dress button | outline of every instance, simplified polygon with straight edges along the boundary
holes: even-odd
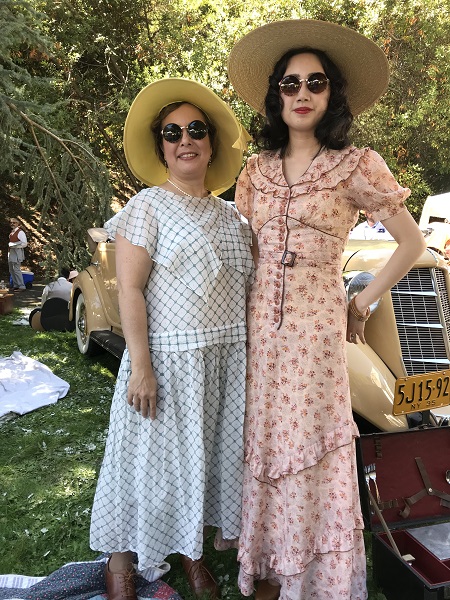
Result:
[[[280,317],[278,316],[274,316],[273,320],[276,324],[277,323],[280,321]]]

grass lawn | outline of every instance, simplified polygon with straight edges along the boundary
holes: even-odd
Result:
[[[14,573],[38,576],[46,575],[68,562],[94,559],[99,554],[89,549],[89,520],[98,471],[102,459],[109,418],[109,410],[119,361],[106,353],[91,359],[79,354],[74,333],[37,333],[27,326],[12,324],[21,315],[16,308],[13,314],[0,317],[0,357],[8,357],[16,350],[48,366],[54,373],[71,384],[66,397],[55,404],[13,419],[0,426],[0,544],[3,550],[0,554],[0,573]],[[222,597],[226,600],[242,598],[236,586],[237,570],[236,551],[214,552],[211,537],[206,546],[208,561],[222,588]],[[177,556],[167,558],[173,567],[165,580],[187,600],[195,600],[187,587]],[[368,555],[368,583],[370,600],[385,600],[385,596],[375,589],[371,578],[370,559]]]

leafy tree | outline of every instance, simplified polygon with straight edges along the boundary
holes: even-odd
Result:
[[[429,191],[444,189],[450,182],[446,125],[450,108],[444,100],[448,95],[448,42],[449,20],[448,7],[439,6],[439,0],[391,0],[385,1],[305,0],[300,4],[291,0],[245,1],[229,2],[205,0],[137,0],[131,4],[123,0],[35,0],[35,4],[48,15],[49,32],[61,45],[70,97],[76,109],[77,121],[98,155],[103,156],[112,171],[116,191],[124,181],[131,191],[140,188],[124,164],[121,140],[123,123],[131,101],[144,85],[161,77],[182,76],[199,80],[212,88],[230,104],[247,127],[253,132],[260,121],[256,114],[237,98],[227,79],[226,64],[232,44],[248,31],[262,24],[275,20],[304,17],[329,20],[351,27],[372,38],[385,50],[392,68],[392,81],[387,94],[377,106],[356,120],[354,133],[357,144],[368,144],[379,150],[402,183],[413,187],[412,209],[417,212]]]
[[[0,40],[0,181],[3,193],[9,192],[18,197],[41,216],[38,228],[45,230],[48,241],[45,263],[54,270],[56,264],[83,265],[88,257],[84,242],[86,227],[101,223],[110,212],[111,191],[107,171],[101,162],[84,143],[66,131],[59,131],[57,126],[66,121],[67,104],[62,101],[62,80],[58,77],[60,66],[52,48],[52,42],[42,34],[42,15],[33,10],[27,2],[20,0],[0,0],[0,26],[2,33]]]
[[[448,124],[450,113],[448,99],[450,92],[450,8],[448,4],[432,0],[420,3],[415,0],[389,0],[379,11],[371,29],[372,36],[385,49],[391,68],[391,78],[388,92],[373,110],[361,116],[358,122],[358,139],[369,138],[385,158],[401,183],[411,188],[412,192],[408,207],[417,218],[428,194],[446,191],[450,188],[450,148],[448,142]]]
[[[427,195],[448,189],[450,182],[450,168],[447,126],[449,119],[449,43],[450,19],[448,3],[441,4],[439,0],[357,0],[303,0],[301,4],[296,0],[237,0],[232,3],[214,0],[101,0],[28,0],[41,15],[39,19],[24,1],[0,0],[0,4],[17,22],[15,30],[5,29],[2,52],[14,64],[15,76],[24,78],[8,95],[17,103],[28,101],[33,108],[22,106],[22,112],[57,137],[53,137],[35,126],[51,150],[54,163],[61,138],[69,140],[71,152],[85,152],[84,144],[76,145],[73,140],[88,140],[93,155],[80,162],[84,169],[89,165],[98,173],[102,172],[100,160],[108,167],[118,206],[142,186],[127,168],[122,147],[123,123],[132,100],[143,86],[162,77],[173,76],[189,77],[205,83],[229,103],[250,132],[256,131],[261,118],[237,97],[227,78],[226,63],[232,45],[251,29],[274,20],[305,17],[332,21],[352,28],[372,38],[385,51],[390,63],[392,76],[388,91],[377,105],[355,120],[354,143],[371,146],[382,154],[401,183],[414,191],[408,205],[417,216]],[[106,209],[106,179],[86,179],[81,169],[75,170],[69,153],[64,150],[65,162],[51,168],[72,175],[67,179],[73,187],[84,185],[84,189],[72,195],[66,189],[56,204],[50,181],[33,190],[46,211],[59,208],[77,223],[80,215],[80,231],[87,224],[99,224]],[[15,134],[2,139],[15,157],[15,173],[19,164],[35,177],[39,174],[27,160],[40,153],[26,119],[15,113]],[[2,104],[0,111],[3,131],[14,110]],[[2,167],[3,179],[11,171]],[[24,185],[29,193],[31,184],[29,179]],[[63,136],[56,134],[57,130],[71,133]],[[54,218],[60,218],[57,212],[48,212]]]

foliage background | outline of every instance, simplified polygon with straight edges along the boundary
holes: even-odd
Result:
[[[372,38],[386,53],[392,70],[389,90],[378,104],[355,121],[354,142],[358,145],[369,145],[381,153],[402,185],[412,188],[409,208],[417,218],[427,194],[450,190],[450,169],[448,131],[450,112],[450,3],[439,0],[283,0],[236,0],[232,3],[222,0],[84,0],[0,0],[0,208],[7,219],[18,212],[35,240],[39,240],[28,256],[35,270],[54,271],[62,262],[81,269],[88,259],[84,241],[86,227],[99,225],[142,186],[126,167],[121,140],[124,120],[131,102],[144,85],[165,76],[185,76],[205,83],[231,105],[248,129],[255,133],[259,117],[238,99],[227,79],[226,62],[231,46],[248,31],[270,21],[292,18],[326,19],[352,28]],[[6,272],[6,242],[0,260],[0,271]],[[6,240],[8,227],[0,223],[1,240]],[[233,189],[225,195],[231,200]]]

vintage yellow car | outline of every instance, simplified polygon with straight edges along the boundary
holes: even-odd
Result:
[[[430,422],[434,425],[447,424],[446,407],[450,401],[450,306],[449,295],[450,285],[448,263],[440,253],[428,248],[407,275],[381,299],[366,325],[367,344],[347,344],[352,403],[355,419],[361,432],[400,430]],[[69,318],[74,319],[78,346],[82,354],[93,354],[103,348],[120,358],[125,346],[120,320],[116,285],[115,246],[104,229],[91,229],[88,236],[92,257],[90,264],[74,281]],[[345,250],[342,267],[344,281],[349,299],[370,281],[386,263],[396,247],[395,241],[368,241],[350,240]]]

